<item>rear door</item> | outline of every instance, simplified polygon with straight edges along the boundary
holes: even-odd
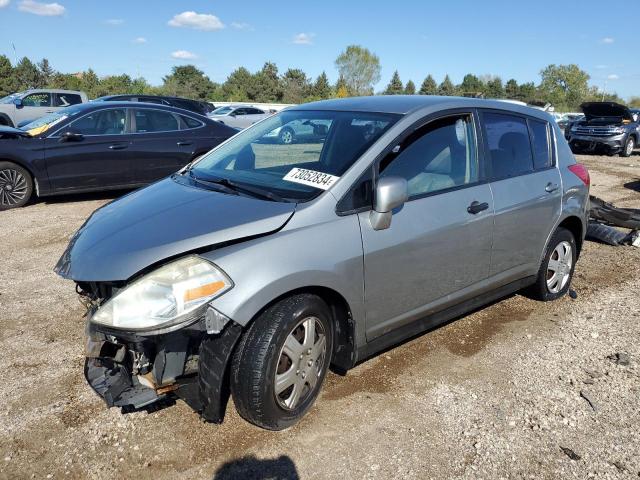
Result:
[[[151,107],[147,108],[133,108],[132,122],[133,140],[132,144],[133,164],[133,173],[136,183],[149,183],[167,176],[175,172],[188,163],[193,157],[196,146],[191,129],[184,124],[180,115],[170,111]]]
[[[477,120],[470,110],[432,119],[424,126],[414,131],[381,161],[379,177],[398,176],[406,179],[409,186],[409,200],[393,215],[390,228],[378,231],[372,229],[368,211],[359,214],[364,251],[366,323],[367,339],[370,340],[426,315],[450,306],[474,295],[479,285],[489,274],[493,223],[493,202],[489,185],[483,178],[476,140]]]
[[[561,180],[559,172],[555,165],[552,131],[549,124],[545,121],[511,113],[487,110],[480,113],[483,127],[485,155],[489,160],[488,164],[495,207],[495,220],[491,267],[491,275],[503,283],[536,274],[546,241],[561,212]]]
[[[53,190],[60,192],[75,190],[95,190],[103,188],[127,187],[133,182],[130,165],[130,137],[128,133],[127,108],[105,108],[88,113],[58,130],[46,139],[45,157],[49,179]],[[64,135],[67,131],[81,135],[74,140],[65,140]]]
[[[82,98],[79,94],[70,92],[59,92],[54,94],[54,105],[56,108],[63,108],[82,103]]]

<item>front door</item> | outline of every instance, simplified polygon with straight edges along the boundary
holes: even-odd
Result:
[[[490,186],[483,180],[479,163],[474,115],[470,112],[462,112],[434,119],[402,141],[379,165],[380,177],[390,176],[406,178],[409,186],[409,201],[393,214],[390,229],[374,231],[369,220],[370,211],[359,214],[364,250],[366,322],[367,337],[369,341],[407,323],[447,307],[473,295],[479,283],[489,276],[493,227],[493,204]]]
[[[91,190],[105,188],[127,187],[133,183],[131,170],[130,145],[130,136],[127,132],[126,108],[109,108],[91,112],[59,130],[46,140],[45,156],[48,174],[52,190],[60,192],[76,190]],[[67,131],[78,135],[75,139],[67,140],[63,137]]]
[[[56,110],[53,106],[52,97],[52,93],[42,92],[35,92],[22,97],[22,106],[19,108],[16,107],[15,116],[15,127],[19,126],[37,119],[50,113]]]

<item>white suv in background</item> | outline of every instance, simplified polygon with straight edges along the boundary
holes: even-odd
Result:
[[[33,89],[9,95],[0,99],[0,125],[4,125],[12,127],[19,127],[50,113],[62,108],[81,103],[86,103],[88,100],[86,93],[79,91],[75,91],[51,89]]]
[[[246,105],[233,105],[231,106],[223,106],[216,109],[208,115],[208,117],[219,122],[229,126],[241,129],[246,128],[259,121],[273,114],[273,112],[267,112],[261,109]]]

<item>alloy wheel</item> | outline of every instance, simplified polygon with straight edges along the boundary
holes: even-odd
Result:
[[[633,138],[630,138],[626,145],[626,153],[629,157],[632,154],[635,147],[635,142]]]
[[[570,278],[573,263],[572,246],[568,241],[563,241],[556,246],[552,253],[548,263],[546,281],[549,292],[554,293],[560,292],[566,285]]]
[[[326,356],[327,340],[322,322],[316,317],[306,317],[288,335],[278,357],[278,363],[274,380],[274,391],[277,402],[283,408],[287,410],[293,410],[307,399],[312,393],[322,373]]]
[[[9,168],[0,170],[0,205],[9,207],[16,205],[23,201],[27,195],[28,187],[27,181],[21,172]]]
[[[293,141],[293,135],[291,131],[287,130],[286,130],[281,133],[281,142],[284,144],[291,144]]]

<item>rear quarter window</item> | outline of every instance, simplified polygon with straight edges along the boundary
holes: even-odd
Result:
[[[550,135],[548,123],[540,120],[528,119],[531,141],[533,149],[534,168],[537,170],[551,167],[553,163],[552,158],[550,144]]]
[[[200,127],[204,124],[203,123],[197,120],[190,117],[184,116],[181,115],[180,117],[185,126],[186,129],[196,128]]]
[[[500,113],[484,112],[482,116],[491,169],[491,176],[493,180],[518,176],[534,171],[533,157],[527,124],[524,118],[514,115]]]

